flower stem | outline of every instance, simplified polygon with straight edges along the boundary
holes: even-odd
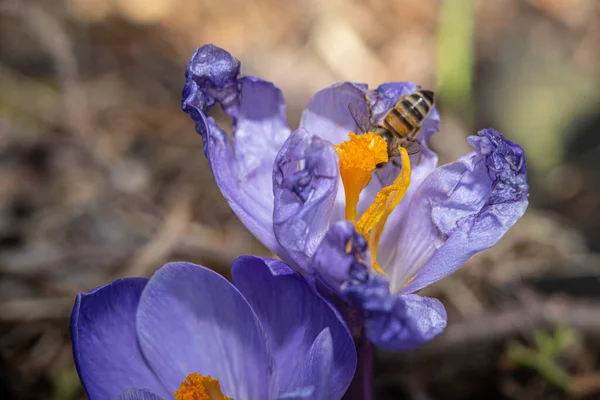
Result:
[[[374,400],[374,346],[369,342],[367,338],[363,336],[356,344],[358,359],[356,372],[352,382],[343,400]]]

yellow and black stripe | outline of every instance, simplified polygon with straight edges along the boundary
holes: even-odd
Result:
[[[433,106],[434,100],[434,94],[432,91],[420,89],[409,95],[402,96],[395,104],[383,120],[382,127],[394,134],[403,138],[409,135],[419,127]]]

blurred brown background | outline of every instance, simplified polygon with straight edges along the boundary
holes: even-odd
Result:
[[[531,184],[531,205],[527,215],[496,247],[474,258],[458,272],[425,292],[444,299],[451,321],[447,333],[418,351],[402,354],[379,354],[377,366],[377,398],[388,399],[600,399],[599,351],[600,313],[600,197],[600,3],[596,0],[367,0],[363,1],[191,0],[0,0],[0,399],[84,399],[72,361],[67,322],[76,294],[122,276],[148,276],[167,260],[187,260],[204,264],[225,274],[232,259],[244,253],[268,254],[233,215],[214,183],[192,123],[179,109],[185,66],[194,49],[206,43],[217,43],[241,60],[243,73],[269,79],[283,90],[292,127],[296,125],[304,105],[317,90],[343,79],[375,85],[386,81],[413,80],[438,92],[443,125],[433,144],[445,163],[469,151],[464,138],[484,127],[494,127],[526,148]]]

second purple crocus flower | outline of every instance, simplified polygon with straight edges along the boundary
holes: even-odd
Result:
[[[341,399],[353,377],[357,360],[352,338],[344,324],[330,307],[309,286],[303,278],[281,261],[250,256],[237,258],[232,267],[233,285],[213,271],[197,265],[182,262],[166,264],[149,279],[129,278],[114,281],[77,297],[71,319],[71,332],[75,365],[90,400],[231,399],[239,400],[298,399]]]
[[[524,150],[490,128],[467,139],[474,151],[452,163],[437,168],[437,156],[428,146],[429,138],[439,129],[439,116],[435,108],[427,115],[418,138],[422,152],[409,158],[405,153],[401,169],[389,163],[371,179],[371,169],[364,168],[370,149],[343,151],[343,142],[354,144],[364,139],[348,139],[348,134],[359,130],[348,110],[349,102],[362,111],[372,110],[373,122],[380,120],[400,97],[414,91],[418,86],[409,82],[386,83],[371,91],[363,84],[343,82],[321,90],[309,102],[297,130],[291,131],[287,123],[282,93],[273,84],[254,77],[240,75],[240,63],[224,50],[209,44],[196,50],[187,68],[182,107],[193,119],[205,145],[204,151],[219,187],[235,213],[262,242],[285,261],[306,276],[314,276],[343,298],[347,304],[359,311],[369,339],[378,346],[389,349],[408,349],[416,347],[443,331],[446,325],[446,313],[440,301],[413,293],[450,274],[476,253],[494,245],[524,213],[529,203]],[[232,119],[233,129],[231,140],[207,113],[217,102]],[[366,173],[357,187],[355,168]],[[355,204],[350,204],[348,193],[358,190]],[[358,221],[347,221],[346,216],[358,214]]]

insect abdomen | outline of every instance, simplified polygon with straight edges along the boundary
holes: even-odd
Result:
[[[384,119],[383,124],[384,127],[393,133],[402,137],[408,136],[416,127],[412,123],[397,105],[388,112],[388,113]]]
[[[411,94],[403,96],[396,102],[394,106],[386,116],[383,122],[384,127],[396,134],[402,137],[406,137],[418,127],[419,127],[426,116],[432,107],[434,98],[433,92],[426,90],[419,90]]]

